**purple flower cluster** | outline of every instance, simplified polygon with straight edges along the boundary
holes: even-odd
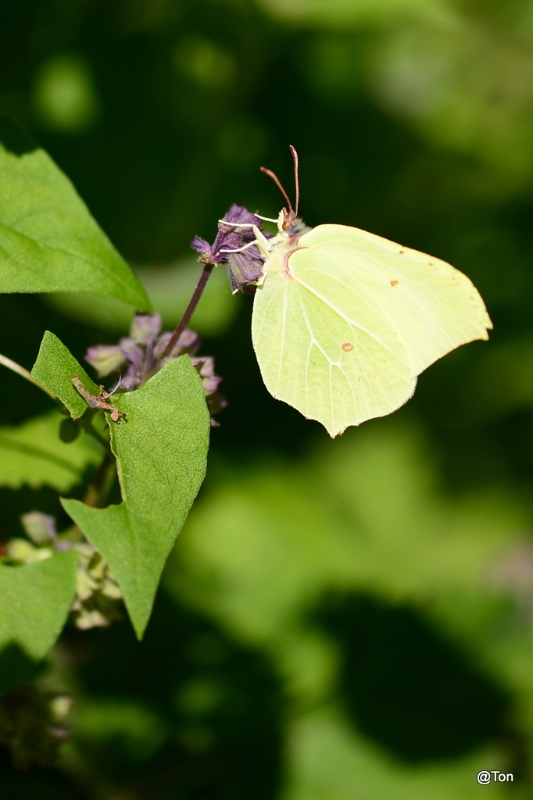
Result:
[[[244,292],[250,291],[250,285],[254,285],[263,274],[263,265],[265,260],[258,247],[254,244],[241,252],[228,253],[224,250],[237,250],[254,241],[255,237],[251,227],[239,227],[229,223],[253,224],[259,229],[262,223],[260,219],[245,208],[234,204],[218,224],[218,233],[212,246],[197,235],[190,244],[200,255],[199,262],[207,264],[216,264],[227,262],[229,276],[233,293],[240,290]],[[270,238],[271,234],[265,233],[266,238]]]
[[[95,369],[99,377],[104,377],[115,371],[122,371],[119,389],[125,391],[132,391],[138,388],[168,363],[185,354],[189,355],[192,363],[200,375],[206,395],[206,399],[211,415],[215,414],[228,404],[218,390],[221,378],[215,374],[213,357],[195,356],[202,342],[195,332],[189,329],[184,330],[169,354],[163,358],[163,354],[172,335],[172,331],[161,334],[161,316],[157,314],[137,314],[133,319],[130,330],[130,335],[121,339],[118,345],[97,345],[89,348],[85,358]],[[212,420],[213,425],[217,424]]]

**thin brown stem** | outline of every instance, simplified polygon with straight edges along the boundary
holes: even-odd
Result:
[[[35,385],[54,399],[56,399],[52,393],[44,386],[33,378],[29,370],[28,370],[12,360],[5,356],[0,354],[0,364],[16,373]]]
[[[194,292],[181,320],[177,326],[162,355],[162,359],[169,356],[189,322],[195,310],[202,295],[209,278],[215,265],[212,263],[206,263]]]

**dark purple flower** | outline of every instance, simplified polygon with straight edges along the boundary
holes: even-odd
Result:
[[[85,357],[98,373],[98,377],[104,377],[117,370],[122,372],[118,391],[131,391],[137,389],[164,366],[184,354],[188,354],[202,380],[210,413],[215,413],[226,405],[226,401],[218,392],[218,387],[221,380],[214,372],[214,360],[210,357],[200,357],[195,355],[202,342],[195,332],[189,329],[184,330],[168,356],[161,358],[172,335],[171,331],[160,334],[161,319],[159,314],[138,314],[133,319],[130,330],[130,336],[122,338],[117,346],[99,345],[89,348]]]
[[[259,230],[263,221],[243,207],[234,204],[218,224],[218,232],[213,245],[196,236],[191,243],[191,247],[200,254],[199,262],[204,263],[215,264],[227,262],[229,276],[233,293],[239,290],[246,291],[250,284],[255,285],[263,273],[263,266],[265,259],[257,246],[253,245],[240,252],[230,253],[223,251],[230,250],[238,250],[254,241],[255,237],[252,227],[238,227],[233,224],[224,223],[240,223],[244,225],[255,225]],[[265,233],[266,238],[270,238],[271,234]]]

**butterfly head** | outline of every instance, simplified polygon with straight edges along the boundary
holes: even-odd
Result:
[[[283,208],[278,217],[278,230],[280,234],[284,234],[289,240],[289,242],[294,242],[306,231],[310,229],[297,214],[295,210],[291,209],[287,211],[287,209]]]
[[[299,219],[295,211],[291,208],[288,210],[284,207],[280,212],[278,216],[278,228],[279,232],[286,232],[290,230],[299,220]]]

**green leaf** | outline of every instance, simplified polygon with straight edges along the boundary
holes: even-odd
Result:
[[[116,577],[137,635],[140,639],[148,621],[160,576],[166,560],[204,478],[210,426],[204,391],[199,376],[186,355],[168,365],[137,391],[124,394],[114,400],[114,405],[126,414],[126,419],[117,424],[108,419],[111,432],[111,445],[117,460],[119,478],[124,501],[121,505],[100,509],[91,508],[76,500],[62,500],[63,506],[88,539],[108,562]]]
[[[87,404],[74,387],[71,381],[72,376],[77,375],[89,391],[98,396],[99,388],[89,377],[84,369],[65,346],[53,333],[46,331],[43,338],[37,359],[30,375],[45,387],[64,404],[69,411],[73,419],[81,417],[88,408]]]
[[[24,483],[35,489],[45,484],[63,492],[80,483],[87,468],[96,466],[102,460],[103,450],[92,437],[82,431],[76,440],[66,444],[59,439],[59,426],[65,418],[61,413],[54,411],[48,414],[31,420],[17,427],[0,427],[0,485],[17,489]]]
[[[92,293],[100,296],[116,298],[143,310],[150,310],[150,302],[142,286],[94,220],[72,185],[46,153],[35,144],[10,120],[0,119],[0,181],[2,188],[0,199],[0,291],[29,293],[67,291]]]
[[[77,557],[75,553],[61,553],[38,563],[17,567],[0,565],[0,695],[16,683],[29,678],[35,667],[53,645],[60,633],[66,619],[75,591]]]

